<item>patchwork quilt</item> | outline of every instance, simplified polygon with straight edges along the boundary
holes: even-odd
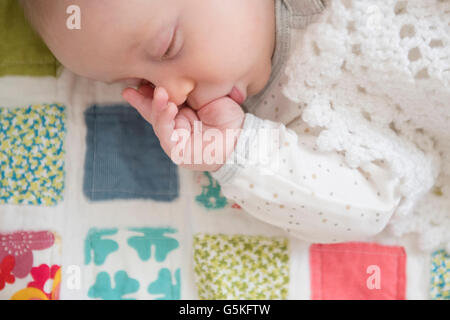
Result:
[[[366,241],[328,245],[307,243],[291,237],[282,230],[254,219],[232,201],[222,195],[220,185],[206,172],[193,172],[177,168],[163,152],[151,127],[120,96],[124,84],[109,85],[79,77],[62,68],[44,45],[27,26],[15,1],[5,0],[0,3],[0,128],[0,299],[255,299],[450,299],[450,256],[446,251],[424,252],[419,250],[414,233],[402,238],[395,238],[385,233]]]

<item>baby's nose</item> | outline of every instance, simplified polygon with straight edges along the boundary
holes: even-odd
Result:
[[[178,106],[179,106],[186,102],[188,96],[193,90],[195,86],[193,81],[187,80],[180,80],[176,81],[173,81],[166,84],[165,88],[167,91],[169,95],[169,100],[176,104]]]

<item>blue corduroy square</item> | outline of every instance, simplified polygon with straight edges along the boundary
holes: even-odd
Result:
[[[158,201],[171,201],[177,197],[179,192],[178,172],[176,166],[163,151],[151,125],[142,118],[137,111],[128,105],[101,106],[93,105],[84,114],[87,127],[87,148],[85,160],[85,168],[83,188],[84,193],[90,200],[95,201],[118,199],[150,199]]]

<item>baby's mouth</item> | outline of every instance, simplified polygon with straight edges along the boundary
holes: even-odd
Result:
[[[241,92],[238,88],[234,87],[233,87],[231,91],[228,95],[228,97],[235,101],[236,103],[240,105],[243,104],[246,99],[246,97]]]

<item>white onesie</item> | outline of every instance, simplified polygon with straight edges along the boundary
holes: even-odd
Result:
[[[234,200],[247,212],[259,219],[282,228],[294,236],[312,242],[327,243],[358,240],[375,235],[384,229],[401,200],[398,179],[394,177],[386,164],[373,162],[358,168],[350,168],[345,162],[342,154],[335,152],[320,152],[315,146],[318,130],[309,128],[301,118],[305,105],[292,102],[282,94],[281,89],[287,82],[287,78],[283,71],[290,52],[292,43],[301,37],[304,29],[310,22],[317,20],[325,8],[321,0],[276,0],[277,35],[275,52],[272,60],[273,66],[272,77],[262,93],[246,101],[243,107],[247,110],[242,133],[238,140],[236,148],[223,167],[212,174],[221,185],[224,195]],[[260,141],[277,148],[255,148]],[[268,129],[277,129],[278,135],[266,135]],[[254,157],[255,152],[259,152],[259,157]]]

